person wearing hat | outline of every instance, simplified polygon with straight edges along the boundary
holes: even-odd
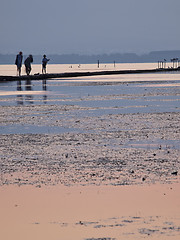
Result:
[[[45,54],[44,56],[43,54],[42,65],[42,74],[45,73],[46,75],[46,68],[47,62],[51,59],[47,59]]]
[[[15,65],[17,65],[17,72],[20,77],[21,73],[21,70],[23,57],[22,53],[20,50],[19,54],[16,55]]]

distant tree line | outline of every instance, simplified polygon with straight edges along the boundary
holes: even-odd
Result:
[[[170,62],[172,58],[179,58],[180,60],[180,50],[176,50],[172,51],[154,51],[147,54],[137,55],[139,54],[133,53],[119,53],[90,55],[70,54],[64,54],[60,55],[52,54],[48,54],[48,58],[52,60],[48,63],[50,64],[88,64],[95,63],[99,60],[100,63],[113,63],[114,61],[117,63],[140,63],[157,62],[165,59]],[[15,55],[11,54],[0,54],[0,64],[14,64],[15,60]],[[36,64],[40,64],[42,60],[42,56],[44,53],[41,55],[33,55],[35,65]],[[24,59],[28,56],[24,55]]]

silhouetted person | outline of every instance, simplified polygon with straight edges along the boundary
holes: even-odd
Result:
[[[23,57],[22,53],[20,50],[19,54],[16,55],[16,58],[15,63],[17,66],[17,72],[20,77],[21,73],[21,70]]]
[[[29,75],[31,71],[31,64],[33,61],[33,56],[31,55],[29,55],[24,62],[26,71],[26,74]]]
[[[42,65],[42,74],[45,73],[46,75],[46,68],[47,62],[51,59],[47,59],[45,54],[44,56],[43,54]]]

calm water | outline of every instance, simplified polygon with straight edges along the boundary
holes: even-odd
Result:
[[[66,64],[48,64],[47,67],[47,72],[50,73],[72,72],[83,71],[88,71],[107,70],[118,70],[137,69],[148,69],[155,68],[157,67],[157,63],[129,63],[127,64],[115,64],[115,67],[114,64],[100,64],[98,69],[98,67],[97,64],[72,64],[74,65]],[[16,69],[16,65],[0,65],[0,75],[10,75],[15,76],[17,74]],[[41,65],[36,64],[32,64],[32,70],[31,74],[40,73],[41,73]],[[23,64],[22,69],[22,75],[25,74],[25,68]],[[167,63],[167,67],[169,64],[169,66],[173,65],[171,63]]]
[[[0,83],[0,106],[31,105],[51,104],[72,105],[76,105],[94,108],[91,114],[109,113],[123,113],[152,112],[179,111],[180,107],[179,101],[180,85],[180,74],[175,72],[171,73],[149,74],[131,74],[123,75],[101,76],[85,77],[62,79],[53,79],[44,81],[40,80],[30,81],[17,81]],[[112,64],[106,64],[100,65],[100,68],[93,64],[85,65],[48,65],[48,72],[55,73],[70,71],[88,71],[129,69],[148,69],[155,68],[157,64],[146,64],[116,64],[116,67]],[[0,65],[0,75],[16,75],[16,65]],[[41,71],[41,65],[32,65],[32,74]]]
[[[81,117],[102,116],[108,114],[146,113],[180,112],[180,74],[176,72],[171,73],[147,74],[132,74],[122,75],[100,76],[59,79],[24,81],[0,82],[0,107],[7,106],[42,106],[42,112],[45,105],[50,105],[73,106],[70,110],[62,116],[72,118],[75,116]],[[45,124],[41,126],[34,125],[20,124],[17,123],[0,126],[0,134],[25,133],[59,133],[77,131],[73,128],[58,127]],[[48,65],[48,72],[56,73],[70,71],[98,71],[97,65],[73,65],[72,68],[68,65]],[[115,68],[110,64],[100,66],[99,70],[128,69],[139,69],[156,68],[155,64],[118,64]],[[0,65],[0,74],[5,75],[11,75],[16,74],[16,69],[14,65]],[[40,72],[41,65],[33,65],[33,73]]]

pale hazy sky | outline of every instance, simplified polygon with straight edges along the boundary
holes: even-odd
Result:
[[[75,53],[86,54],[109,53],[117,52],[122,53],[126,52],[145,53],[155,50],[180,50],[180,0],[0,0],[0,53],[15,53],[21,50],[26,54],[32,53],[33,54],[53,53],[58,54]]]

